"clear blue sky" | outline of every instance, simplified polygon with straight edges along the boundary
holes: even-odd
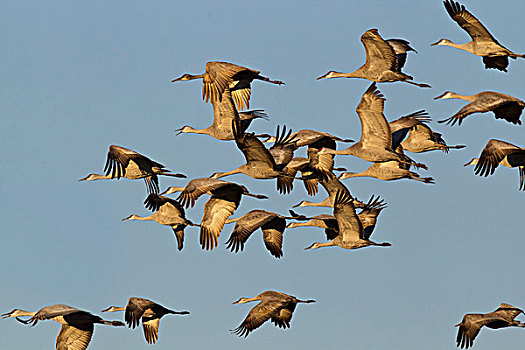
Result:
[[[359,139],[360,127],[355,108],[370,82],[356,79],[314,80],[329,70],[352,71],[364,62],[364,50],[358,38],[368,29],[377,28],[384,38],[406,38],[420,53],[410,54],[404,70],[418,81],[432,84],[432,90],[399,83],[377,85],[387,99],[385,113],[389,120],[425,108],[436,121],[450,116],[465,103],[456,100],[436,101],[432,98],[448,90],[469,95],[489,89],[525,99],[525,60],[511,61],[508,74],[484,69],[480,58],[451,48],[428,46],[444,37],[460,43],[470,40],[448,16],[441,1],[230,1],[133,1],[109,3],[105,1],[4,1],[0,15],[2,59],[2,169],[0,181],[2,228],[0,251],[2,290],[0,312],[18,308],[31,310],[61,302],[97,313],[107,306],[125,304],[129,296],[144,296],[176,310],[191,310],[191,316],[163,318],[156,349],[190,348],[265,349],[455,349],[456,327],[465,312],[488,312],[504,302],[525,308],[523,269],[525,193],[518,191],[518,170],[502,168],[489,178],[480,178],[462,164],[477,156],[490,138],[498,138],[525,147],[524,126],[515,126],[487,115],[471,116],[459,127],[431,124],[451,144],[467,144],[464,150],[413,155],[430,168],[421,175],[435,177],[435,186],[404,180],[389,183],[365,178],[344,180],[354,195],[363,200],[376,193],[389,204],[379,217],[374,239],[393,243],[391,248],[367,248],[351,252],[335,247],[306,252],[303,248],[324,238],[319,228],[285,231],[283,259],[275,259],[265,251],[259,231],[251,237],[242,253],[232,254],[223,246],[233,227],[224,227],[219,247],[210,253],[200,250],[197,228],[187,228],[184,251],[178,252],[172,230],[152,222],[120,222],[129,214],[148,215],[142,204],[146,194],[143,181],[77,182],[90,172],[102,172],[109,144],[117,144],[136,150],[193,179],[234,168],[245,160],[233,144],[202,135],[175,135],[173,130],[188,124],[200,129],[212,124],[212,107],[201,100],[201,82],[170,84],[170,80],[186,72],[201,73],[207,60],[223,60],[258,69],[266,76],[287,82],[283,87],[255,81],[250,106],[265,109],[271,121],[255,121],[251,130],[274,133],[276,125],[324,130],[346,138]],[[244,340],[227,332],[240,324],[252,306],[230,304],[242,296],[250,297],[270,289],[317,300],[316,304],[298,305],[290,330],[283,331],[267,323]],[[489,0],[463,1],[503,45],[519,53],[525,53],[522,16],[525,6],[522,0],[510,0],[499,6]],[[11,319],[0,321],[0,349],[52,349],[60,325],[46,321],[31,329]],[[238,174],[229,178],[271,198],[266,202],[244,197],[235,217],[257,208],[284,213],[294,204],[308,197],[300,183],[289,197],[277,194],[274,181],[260,181]],[[146,349],[142,331],[98,326],[89,349]],[[523,347],[525,332],[521,328],[496,331],[483,330],[475,343],[475,350]],[[369,164],[354,157],[337,157],[336,163],[353,171],[363,171]],[[199,222],[206,197],[187,213],[189,218]],[[161,188],[186,182],[165,178],[160,180]],[[301,210],[305,214],[332,213],[329,208]],[[115,320],[123,315],[102,315]]]

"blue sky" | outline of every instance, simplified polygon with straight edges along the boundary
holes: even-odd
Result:
[[[524,129],[486,115],[469,116],[459,128],[435,123],[454,114],[465,102],[432,100],[448,89],[465,95],[487,90],[499,91],[524,99],[525,60],[511,60],[508,74],[484,69],[480,58],[448,47],[429,47],[442,37],[463,43],[470,39],[448,16],[441,1],[346,1],[116,2],[91,1],[5,2],[0,17],[2,25],[2,169],[0,187],[3,223],[0,257],[2,265],[2,313],[15,308],[34,310],[50,304],[64,303],[97,313],[109,305],[124,305],[130,296],[144,296],[176,310],[191,310],[191,316],[163,318],[157,349],[173,348],[284,349],[455,349],[456,327],[465,312],[490,312],[503,301],[524,308],[522,259],[525,240],[523,220],[524,193],[518,191],[518,170],[498,168],[494,176],[481,178],[462,165],[479,154],[490,137],[525,146]],[[399,83],[377,85],[386,98],[385,111],[388,120],[425,108],[433,119],[431,126],[451,144],[467,144],[463,150],[412,155],[430,168],[420,174],[436,178],[435,186],[406,180],[387,182],[364,178],[344,180],[354,196],[364,200],[376,193],[386,200],[388,208],[381,213],[373,238],[391,242],[393,247],[348,251],[335,247],[306,252],[303,248],[324,238],[321,229],[286,230],[283,259],[272,258],[263,247],[260,231],[254,234],[240,254],[229,253],[223,246],[234,225],[225,226],[217,249],[209,253],[199,249],[197,228],[187,228],[184,251],[178,252],[172,230],[152,222],[120,222],[130,214],[149,215],[141,203],[146,195],[143,181],[77,182],[91,172],[102,172],[109,144],[117,144],[137,151],[192,179],[235,168],[245,160],[233,144],[201,135],[175,135],[174,130],[187,124],[200,129],[212,124],[212,107],[201,100],[201,82],[170,84],[170,80],[187,72],[201,74],[207,61],[224,60],[260,70],[263,75],[287,82],[283,86],[254,82],[250,107],[267,111],[270,121],[254,121],[251,131],[274,133],[276,124],[327,131],[345,138],[359,139],[360,126],[355,109],[369,81],[353,79],[314,80],[329,70],[352,71],[364,62],[364,51],[359,38],[364,31],[376,27],[384,38],[408,39],[419,54],[410,53],[404,70],[417,81],[432,84],[432,90]],[[230,305],[241,296],[251,297],[265,290],[278,290],[306,299],[316,299],[318,303],[298,306],[289,331],[266,324],[243,340],[228,332],[242,322],[251,305]],[[496,7],[490,0],[464,2],[502,44],[517,53],[525,53],[521,15],[525,9],[523,1],[515,0]],[[52,348],[59,326],[46,321],[31,329],[11,319],[0,321],[0,349]],[[264,209],[286,214],[290,207],[308,197],[299,183],[290,196],[279,196],[272,180],[261,181],[238,175],[226,178],[270,197],[266,202],[244,197],[235,217],[254,209]],[[98,326],[90,349],[146,349],[141,331]],[[521,328],[496,331],[483,330],[475,342],[475,349],[518,348],[525,338]],[[354,157],[336,157],[336,164],[354,172],[364,170],[369,164]],[[206,197],[187,213],[190,219],[199,222]],[[186,182],[171,178],[160,180],[161,189]],[[327,209],[302,209],[305,214],[332,213]]]

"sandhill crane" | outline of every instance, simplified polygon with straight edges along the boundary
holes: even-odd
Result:
[[[341,142],[354,142],[350,139],[343,139],[325,132],[318,131],[314,130],[304,129],[291,134],[290,137],[294,142],[297,148],[298,147],[308,146],[307,151],[310,167],[315,169],[320,177],[327,177],[334,178],[333,170],[339,170],[339,168],[334,168],[334,156],[330,154],[320,154],[319,150],[323,148],[336,150],[336,141]],[[278,141],[276,137],[269,137],[263,142],[276,142]]]
[[[247,129],[253,120],[258,118],[269,119],[263,110],[256,110],[243,112],[239,113],[235,107],[233,99],[230,90],[226,89],[222,94],[221,100],[212,100],[211,102],[213,107],[214,119],[212,125],[204,129],[195,129],[187,125],[179,129],[175,130],[178,135],[182,133],[189,133],[206,134],[220,140],[233,140],[232,123],[233,119],[240,118],[241,120],[241,126],[243,130]]]
[[[257,179],[270,179],[282,176],[289,176],[282,171],[282,167],[278,167],[270,151],[264,147],[263,143],[253,134],[244,132],[241,127],[239,120],[233,120],[232,127],[237,146],[244,156],[247,163],[233,170],[225,172],[217,172],[211,175],[210,177],[215,179],[234,174],[241,173]]]
[[[296,306],[299,303],[312,303],[316,300],[300,300],[293,296],[281,292],[273,291],[266,291],[252,298],[241,298],[232,304],[240,304],[260,300],[261,302],[251,309],[251,310],[240,326],[233,330],[231,330],[234,334],[246,337],[251,332],[270,319],[274,325],[283,328],[289,328],[291,319]]]
[[[203,216],[201,221],[200,242],[202,249],[211,250],[215,248],[218,243],[218,239],[226,221],[234,212],[239,206],[242,195],[246,195],[261,199],[267,199],[268,197],[264,195],[252,194],[243,186],[233,183],[217,179],[209,178],[201,178],[190,181],[185,188],[179,187],[171,187],[163,193],[167,194],[182,191],[178,199],[186,207],[194,206],[196,200],[203,194],[208,194],[212,197],[205,203]]]
[[[451,149],[461,149],[467,147],[464,145],[455,145],[451,146],[447,145],[441,134],[432,130],[427,124],[419,124],[410,129],[408,136],[401,144],[402,149],[414,153],[421,153],[436,150],[440,150],[446,153]]]
[[[287,225],[286,228],[304,227],[311,226],[324,228],[327,240],[331,240],[337,237],[339,230],[337,220],[334,215],[329,215],[323,214],[308,218],[303,215],[298,215],[290,209],[290,213],[294,219],[300,220],[303,222],[293,222]],[[375,199],[373,195],[363,207],[361,212],[357,215],[363,226],[364,234],[367,238],[373,233],[378,216],[383,209],[387,207],[386,203],[377,196]]]
[[[519,57],[525,58],[525,55],[515,53],[502,46],[489,32],[478,19],[457,2],[449,0],[444,0],[444,5],[446,10],[450,16],[461,28],[467,32],[473,41],[463,44],[456,44],[447,39],[442,39],[430,46],[449,46],[472,53],[473,54],[482,57],[486,69],[492,68],[507,72],[508,61],[508,57],[515,59]]]
[[[346,78],[358,78],[367,79],[376,82],[391,82],[400,81],[421,87],[426,87],[430,88],[431,86],[427,84],[412,82],[413,77],[401,72],[397,57],[395,50],[392,46],[380,36],[377,29],[372,29],[365,32],[361,37],[361,41],[365,48],[366,52],[366,61],[361,67],[354,71],[349,73],[344,73],[331,71],[316,79],[345,77]]]
[[[519,189],[525,191],[525,148],[516,146],[507,142],[495,139],[491,139],[487,143],[482,152],[479,158],[474,158],[464,166],[472,165],[476,165],[474,170],[476,175],[485,176],[492,175],[496,169],[500,164],[510,168],[517,167],[520,175],[520,184]]]
[[[174,200],[167,197],[152,193],[149,194],[144,203],[145,203],[147,208],[156,212],[148,217],[143,217],[133,214],[121,220],[124,221],[129,220],[154,221],[162,225],[171,227],[177,240],[178,246],[178,250],[183,250],[184,234],[184,229],[188,226],[199,226],[198,224],[194,224],[189,220],[185,218],[185,211],[181,204]]]
[[[147,188],[149,193],[159,193],[158,175],[168,176],[182,178],[186,178],[185,174],[176,173],[172,173],[161,164],[154,161],[132,150],[120,146],[110,145],[106,163],[104,169],[106,175],[96,174],[90,174],[86,177],[78,181],[89,181],[105,179],[111,179],[115,178],[119,179],[122,177],[130,179],[144,179]]]
[[[304,200],[297,204],[292,207],[333,207],[335,197],[338,191],[342,191],[351,195],[349,189],[340,181],[336,177],[331,179],[318,179],[319,183],[321,184],[328,194],[327,198],[320,202],[312,202]],[[364,203],[361,202],[354,197],[354,207],[363,207]]]
[[[236,222],[235,227],[226,243],[228,249],[236,253],[240,250],[244,250],[244,245],[253,232],[260,228],[263,233],[263,239],[265,246],[270,253],[277,258],[281,258],[283,254],[282,250],[283,234],[286,227],[286,219],[290,219],[301,220],[302,216],[292,217],[286,217],[273,212],[262,210],[253,210],[238,218],[232,219],[228,219],[226,223]]]
[[[348,172],[343,172],[339,177],[340,180],[356,177],[373,177],[385,181],[391,181],[405,178],[415,180],[421,182],[433,184],[435,180],[431,177],[422,177],[418,174],[409,170],[410,166],[396,161],[389,161],[387,162],[376,162],[364,171],[358,173]]]
[[[334,203],[334,209],[333,213],[337,221],[339,229],[339,234],[335,238],[328,242],[316,242],[304,249],[315,249],[323,247],[332,246],[336,245],[346,249],[356,249],[369,246],[391,246],[391,244],[387,242],[379,243],[374,242],[369,239],[371,232],[365,234],[363,226],[356,213],[352,197],[340,190],[336,195]]]
[[[280,85],[285,83],[278,80],[271,80],[267,77],[261,76],[259,71],[226,62],[219,62],[214,61],[206,63],[205,73],[198,75],[185,74],[171,82],[186,81],[197,79],[203,79],[203,98],[207,101],[220,101],[223,93],[227,88],[232,91],[233,98],[238,109],[242,110],[249,107],[249,103],[251,92],[251,82],[254,80],[260,80]]]
[[[311,167],[310,163],[308,158],[300,157],[294,157],[286,166],[282,171],[286,173],[290,176],[282,176],[278,177],[277,184],[277,188],[280,194],[287,194],[291,192],[293,188],[293,182],[298,171],[300,171],[302,176],[303,183],[308,194],[312,196],[318,193],[318,176],[316,170]]]
[[[18,309],[15,309],[8,313],[1,315],[2,318],[15,317],[18,321],[32,326],[36,325],[38,321],[45,320],[54,320],[62,325],[61,329],[56,339],[56,350],[83,350],[87,349],[92,337],[94,330],[94,324],[101,324],[113,326],[124,326],[124,323],[117,321],[107,321],[86,311],[62,304],[58,304],[45,307],[35,312],[26,311]],[[30,316],[29,320],[23,320],[18,317]]]
[[[378,162],[397,161],[426,169],[425,164],[416,163],[404,154],[396,153],[392,148],[392,133],[388,123],[383,113],[385,99],[373,82],[363,95],[359,104],[356,109],[358,115],[361,123],[362,129],[361,137],[360,141],[349,147],[343,150],[334,150],[325,148],[320,151],[321,154],[325,153],[347,155],[353,155],[370,162]]]
[[[524,311],[518,308],[503,302],[495,311],[485,314],[465,314],[461,322],[461,323],[454,325],[459,328],[456,340],[458,348],[459,347],[467,349],[473,345],[474,340],[483,326],[493,329],[496,329],[508,327],[525,327],[525,323],[514,320],[520,314],[524,313]]]
[[[460,126],[464,118],[474,113],[478,113],[493,112],[496,119],[503,119],[514,124],[518,124],[521,125],[520,116],[525,106],[525,102],[514,97],[501,93],[489,91],[482,92],[472,95],[461,95],[451,91],[447,91],[441,95],[434,98],[435,99],[461,99],[470,102],[451,117],[437,122],[454,125],[457,121]]]
[[[126,307],[111,306],[101,311],[104,312],[108,312],[125,311],[125,321],[129,328],[136,328],[141,320],[145,339],[149,344],[153,344],[157,341],[160,321],[163,316],[170,314],[185,315],[191,313],[188,311],[174,311],[166,308],[159,304],[144,298],[130,297]]]

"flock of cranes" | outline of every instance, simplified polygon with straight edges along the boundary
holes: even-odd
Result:
[[[203,250],[212,250],[218,246],[220,236],[226,224],[236,223],[225,247],[233,252],[243,251],[246,241],[256,230],[261,229],[265,247],[275,259],[283,257],[283,235],[286,228],[313,226],[324,229],[327,241],[311,243],[307,250],[331,246],[354,249],[370,246],[391,247],[389,242],[376,243],[370,239],[379,215],[388,205],[378,196],[372,196],[366,203],[354,198],[341,180],[361,176],[373,177],[386,181],[405,178],[429,184],[435,183],[433,177],[424,177],[409,169],[416,168],[427,170],[427,166],[410,158],[404,152],[418,153],[438,150],[446,153],[451,149],[463,149],[464,145],[447,146],[441,134],[430,129],[428,113],[422,110],[389,122],[383,112],[386,99],[377,88],[376,83],[399,81],[430,89],[428,84],[414,82],[412,77],[402,72],[408,51],[415,51],[405,39],[382,39],[377,29],[370,29],[360,37],[366,51],[366,63],[351,73],[329,72],[317,79],[345,77],[366,79],[374,81],[363,94],[356,110],[362,127],[361,138],[356,142],[320,131],[304,129],[294,133],[285,126],[277,126],[276,136],[247,132],[254,119],[267,118],[263,110],[242,111],[249,107],[252,81],[259,80],[279,85],[285,83],[260,75],[259,71],[226,62],[207,62],[204,74],[197,75],[185,74],[171,82],[203,79],[202,98],[213,105],[214,120],[211,126],[200,130],[187,125],[175,131],[179,133],[206,134],[222,141],[233,141],[247,162],[233,170],[214,173],[208,177],[193,179],[184,186],[171,186],[160,194],[159,175],[186,179],[184,174],[171,172],[163,165],[127,148],[110,145],[103,174],[91,174],[79,181],[110,179],[144,179],[148,195],[143,204],[154,213],[145,217],[133,214],[121,220],[154,221],[173,229],[180,251],[184,246],[184,231],[187,226],[200,228],[200,245]],[[237,218],[231,218],[239,206],[243,195],[266,200],[266,194],[253,194],[245,186],[219,179],[239,172],[256,179],[276,179],[278,192],[285,195],[293,191],[295,179],[302,181],[308,194],[314,197],[319,191],[319,183],[329,196],[320,202],[302,201],[293,207],[332,207],[333,213],[308,217],[290,210],[290,217],[262,209],[254,209]],[[17,309],[2,315],[2,318],[14,317],[20,322],[34,326],[38,321],[51,319],[63,325],[55,343],[58,350],[85,350],[93,336],[94,324],[125,326],[121,321],[107,321],[86,311],[58,303],[33,312]],[[455,44],[444,38],[432,45],[451,46],[483,57],[485,67],[507,71],[508,58],[525,58],[503,47],[473,15],[457,2],[444,0],[445,10],[473,39],[465,44]],[[266,291],[252,298],[241,298],[233,304],[260,301],[249,313],[240,326],[231,331],[244,337],[270,319],[279,328],[288,328],[297,303],[314,303],[275,291]],[[525,102],[506,94],[488,91],[469,96],[447,91],[435,99],[459,98],[470,102],[453,116],[440,122],[461,125],[464,118],[473,113],[493,112],[496,118],[515,124],[521,124],[520,118]],[[521,190],[525,190],[525,149],[504,141],[494,139],[489,141],[479,157],[464,165],[475,165],[474,173],[483,176],[492,175],[499,165],[519,168]],[[189,311],[174,311],[147,299],[131,297],[126,307],[110,306],[102,312],[125,311],[124,320],[130,329],[142,324],[146,341],[151,344],[157,342],[160,319],[167,314],[186,315]],[[458,325],[457,346],[464,348],[470,347],[481,328],[525,327],[525,323],[514,320],[524,310],[502,303],[497,310],[487,314],[466,314]],[[335,166],[335,155],[353,155],[373,164],[364,171],[357,174]],[[205,205],[200,223],[194,223],[186,218],[185,209],[193,207],[198,199],[205,194],[210,196]],[[306,146],[306,157],[295,156],[294,152]],[[341,143],[354,143],[343,149],[336,149]],[[167,196],[178,192],[176,200]]]

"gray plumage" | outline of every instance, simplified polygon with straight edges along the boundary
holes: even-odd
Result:
[[[148,195],[145,201],[146,208],[155,212],[151,215],[146,217],[142,217],[134,214],[122,219],[122,221],[129,220],[154,221],[162,225],[171,227],[177,240],[178,250],[183,250],[184,235],[184,231],[187,226],[200,226],[193,223],[185,217],[185,211],[181,204],[170,198],[152,193]]]
[[[57,304],[45,307],[35,312],[31,312],[18,309],[15,309],[8,313],[1,315],[2,318],[15,317],[20,322],[34,326],[40,321],[45,320],[53,320],[63,325],[56,339],[56,350],[86,350],[91,340],[94,330],[94,324],[101,324],[115,326],[125,326],[121,321],[107,321],[97,316],[85,311],[63,304]],[[28,320],[23,320],[18,317],[31,316]]]
[[[126,307],[111,306],[101,312],[108,312],[125,311],[125,321],[129,328],[136,328],[141,323],[142,323],[145,340],[150,344],[154,344],[158,339],[160,320],[164,315],[172,314],[185,315],[190,313],[187,311],[174,311],[148,299],[134,297],[130,297]]]
[[[185,188],[179,187],[170,187],[165,193],[173,193],[179,191],[183,191],[178,198],[182,204],[187,207],[194,206],[195,202],[201,195],[206,194],[211,195],[210,199],[206,202],[201,223],[200,242],[202,249],[211,250],[215,248],[218,243],[218,239],[226,221],[235,211],[238,207],[240,203],[242,195],[246,195],[261,199],[267,199],[267,196],[254,194],[249,193],[246,187],[234,183],[212,178],[201,178],[190,181]]]
[[[260,300],[261,302],[251,309],[251,310],[240,326],[233,330],[231,330],[234,334],[246,337],[253,331],[270,319],[274,325],[283,328],[289,328],[291,319],[296,306],[299,303],[312,303],[316,300],[301,300],[281,292],[271,291],[266,291],[252,298],[241,298],[232,304],[238,304]]]
[[[456,44],[447,39],[442,39],[431,45],[448,46],[463,50],[482,57],[486,69],[492,68],[507,72],[508,57],[515,59],[519,57],[525,58],[525,55],[515,53],[509,50],[499,43],[490,33],[478,19],[465,9],[465,7],[457,2],[449,0],[444,0],[444,5],[446,10],[452,19],[464,30],[468,33],[472,40],[464,44]]]
[[[451,117],[437,122],[442,123],[453,125],[457,122],[460,126],[463,120],[463,119],[472,114],[477,113],[493,112],[496,119],[503,119],[511,123],[521,125],[520,116],[525,106],[525,102],[512,96],[497,92],[490,91],[486,91],[471,95],[462,95],[449,91],[448,91],[437,97],[434,99],[461,99],[470,102]]]
[[[519,171],[520,179],[520,184],[519,189],[525,191],[525,148],[516,146],[507,142],[495,139],[491,139],[487,143],[482,152],[479,158],[475,158],[465,165],[475,165],[474,171],[476,175],[485,176],[492,175],[500,164],[510,168],[517,167]]]
[[[459,327],[456,340],[458,347],[467,349],[472,346],[475,339],[482,327],[487,327],[493,329],[497,329],[507,327],[525,327],[525,323],[514,320],[520,314],[524,313],[524,311],[518,308],[508,304],[503,303],[495,311],[485,314],[465,314],[461,322],[455,326]]]
[[[185,74],[171,82],[182,81],[187,81],[197,79],[203,79],[203,87],[202,96],[204,101],[220,101],[225,90],[229,88],[232,92],[232,96],[238,109],[242,110],[249,107],[249,102],[251,94],[251,82],[254,80],[260,80],[280,85],[284,84],[282,81],[272,80],[259,74],[259,71],[227,62],[210,61],[206,63],[205,73],[199,75]]]
[[[377,29],[372,29],[365,32],[361,37],[361,41],[365,48],[366,54],[366,60],[363,65],[353,72],[349,73],[344,73],[331,71],[316,79],[345,77],[346,78],[358,78],[367,79],[376,82],[392,82],[399,81],[409,83],[421,87],[426,87],[430,88],[431,86],[427,84],[417,83],[412,81],[412,77],[406,74],[402,73],[400,68],[403,66],[404,62],[399,66],[398,59],[394,48],[380,36]],[[398,52],[401,50],[398,46]]]
[[[104,168],[106,175],[94,174],[90,174],[86,177],[78,181],[90,181],[104,179],[111,179],[115,178],[119,179],[122,177],[130,179],[144,179],[148,193],[159,193],[158,175],[169,176],[173,177],[186,178],[185,174],[172,173],[161,164],[150,159],[132,150],[119,146],[111,145],[108,152],[106,164]]]

